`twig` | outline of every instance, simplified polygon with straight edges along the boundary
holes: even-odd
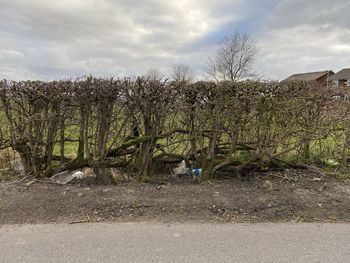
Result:
[[[19,183],[30,178],[34,176],[35,175],[30,175],[28,176],[27,176],[18,180],[14,182],[8,183],[11,184]]]
[[[90,222],[90,219],[86,220],[79,220],[70,222],[67,224],[75,224],[86,223]]]
[[[206,181],[200,184],[209,184],[210,186],[214,186],[214,184],[213,183],[209,181]]]
[[[45,180],[35,179],[36,182],[48,183],[50,184],[63,185],[49,180]]]

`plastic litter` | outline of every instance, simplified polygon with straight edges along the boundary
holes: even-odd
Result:
[[[185,160],[181,161],[178,165],[178,167],[173,169],[173,173],[176,175],[187,175],[191,174],[189,172],[189,168],[187,168]]]
[[[192,172],[194,176],[195,177],[200,177],[202,173],[202,169],[200,168],[194,168],[193,170],[192,168]]]

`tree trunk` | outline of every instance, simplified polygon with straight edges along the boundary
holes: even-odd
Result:
[[[308,163],[310,159],[310,141],[307,139],[303,142],[302,147],[302,157],[305,162]]]
[[[89,157],[89,149],[88,134],[89,118],[89,114],[86,110],[85,114],[84,123],[83,136],[84,144],[83,142],[84,150],[84,159],[88,159]]]
[[[347,164],[348,160],[348,148],[350,137],[350,132],[348,131],[344,131],[344,142],[342,148],[342,160],[343,164]]]
[[[84,159],[86,147],[85,145],[86,139],[85,137],[86,133],[86,128],[85,126],[87,122],[86,121],[86,109],[82,106],[80,109],[80,120],[79,141],[77,158],[80,162],[81,161]]]
[[[32,157],[31,155],[32,161],[32,168],[34,176],[39,176],[41,173],[42,159],[42,155],[41,148],[43,144],[43,138],[42,129],[41,125],[43,125],[43,121],[41,117],[41,106],[38,101],[34,102],[33,109],[33,115],[32,113],[33,122],[32,120],[33,134],[35,136],[31,136],[31,144],[32,150],[31,148]]]
[[[141,144],[141,148],[137,163],[137,167],[139,167],[139,177],[149,177],[150,173],[150,170],[152,163],[153,154],[155,146],[157,129],[156,128],[156,124],[152,124],[152,115],[146,114],[144,114],[144,120],[145,136],[150,136],[150,138],[146,140]]]
[[[52,161],[52,157],[54,145],[54,140],[56,136],[57,131],[58,115],[58,110],[59,106],[55,103],[52,107],[49,121],[48,128],[47,136],[46,151],[46,168],[49,168],[51,165]]]
[[[99,106],[98,113],[98,121],[96,135],[96,140],[94,154],[94,159],[97,160],[101,160],[105,158],[106,154],[108,134],[110,127],[110,123],[111,113],[113,109],[113,106],[110,102],[109,104],[106,102]]]
[[[189,132],[190,140],[190,144],[191,148],[190,152],[193,156],[194,154],[194,158],[197,159],[197,148],[195,134],[196,134],[195,127],[195,111],[194,106],[192,106],[190,116],[189,115],[190,121],[190,134]]]
[[[63,112],[62,111],[60,118],[60,161],[62,164],[65,160],[65,155],[64,157],[65,151],[65,117]]]
[[[234,131],[231,135],[230,149],[229,156],[230,158],[236,153],[238,141],[239,134],[238,127],[236,127],[235,126]]]

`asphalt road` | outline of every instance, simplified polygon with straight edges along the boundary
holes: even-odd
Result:
[[[44,262],[148,262],[199,262],[203,263],[210,262],[303,262],[350,262],[350,224],[255,224],[251,225],[239,224],[183,224],[128,223],[122,224],[87,224],[65,225],[1,226],[0,231],[0,262],[8,263],[15,262],[37,263]]]

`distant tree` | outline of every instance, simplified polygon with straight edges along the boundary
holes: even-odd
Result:
[[[172,79],[179,82],[193,82],[195,78],[193,70],[191,69],[189,65],[185,64],[174,64],[172,68]]]
[[[156,80],[160,81],[161,80],[165,78],[163,77],[165,77],[163,73],[161,73],[158,69],[154,68],[150,68],[150,70],[149,68],[145,74],[146,77],[152,80]]]
[[[238,80],[248,76],[256,57],[257,51],[256,44],[255,40],[251,38],[249,34],[245,32],[235,31],[225,36],[220,42],[218,48],[214,57],[209,57],[206,69],[207,73],[217,80]]]

